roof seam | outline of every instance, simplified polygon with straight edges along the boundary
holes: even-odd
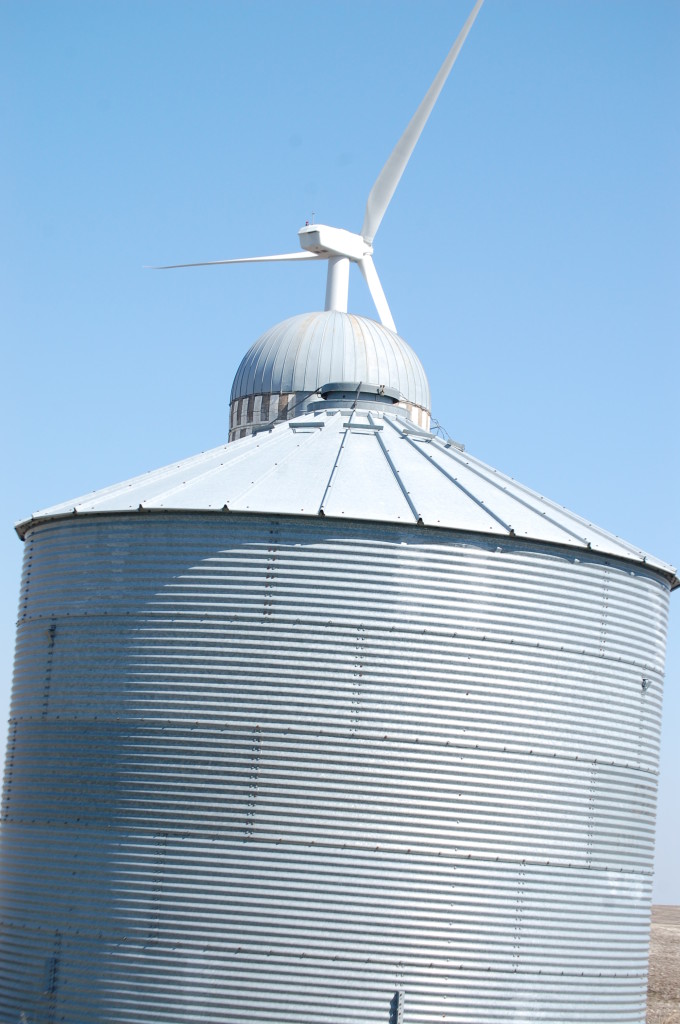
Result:
[[[503,490],[511,499],[526,508],[534,514],[538,514],[536,508],[523,497],[512,493],[502,486],[498,479],[494,479],[491,473],[487,476],[475,466],[471,465],[469,458],[465,459],[450,449],[442,446],[440,442],[436,449],[459,465],[463,465],[487,484],[499,490]],[[590,542],[580,534],[557,521],[554,517],[541,512],[541,518],[549,522],[557,529],[590,547]],[[500,474],[500,478],[535,498],[539,497],[548,507],[558,510],[559,506],[528,488],[518,484],[510,478]],[[601,531],[589,524],[574,513],[568,512],[568,515],[602,535],[607,536],[606,531]],[[623,541],[622,545],[632,549],[632,547]]]
[[[398,485],[417,523],[422,523],[423,521],[421,516],[402,480],[398,470],[396,468],[385,443],[381,435],[376,432],[375,436]],[[372,415],[369,411],[368,416],[371,422],[374,423]]]

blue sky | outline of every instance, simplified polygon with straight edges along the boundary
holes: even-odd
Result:
[[[297,229],[309,218],[359,231],[368,190],[467,16],[471,2],[124,2],[5,2],[0,7],[2,289],[4,485],[1,498],[0,704],[7,706],[22,549],[11,524],[32,511],[213,446],[226,439],[230,383],[244,351],[267,327],[293,314],[323,307],[324,266],[300,264],[233,267],[154,273],[143,265],[295,251]],[[679,565],[677,387],[680,314],[680,4],[671,0],[487,0],[375,238],[375,259],[398,329],[420,355],[431,380],[434,414],[473,454],[658,556]],[[680,623],[677,593],[672,604],[663,740],[655,899],[680,904],[678,857],[680,806]],[[374,315],[358,273],[351,279],[350,310]]]

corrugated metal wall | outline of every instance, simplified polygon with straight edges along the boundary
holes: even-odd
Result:
[[[0,1021],[276,1024],[431,1024],[435,1022],[643,1023],[668,584],[646,569],[572,551],[422,528],[241,515],[142,514],[59,520],[31,528],[27,541],[5,785],[1,856]]]

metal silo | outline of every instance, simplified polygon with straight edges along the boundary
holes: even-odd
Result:
[[[366,381],[306,381],[305,410],[210,452],[38,514],[18,527],[26,546],[3,814],[1,1012],[6,1021],[209,1022],[217,1024],[392,1021],[643,1023],[665,629],[674,570],[550,502],[418,426],[404,410],[424,399],[416,355],[382,326],[332,311],[321,315],[328,344],[342,342],[345,366],[384,345]],[[309,319],[292,335],[282,327],[278,366],[306,363]],[[260,388],[255,344],[236,375]],[[292,390],[284,368],[267,379],[272,395]]]

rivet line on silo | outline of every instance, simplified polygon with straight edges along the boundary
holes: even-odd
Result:
[[[47,651],[43,697],[42,719],[46,717],[48,709],[51,680],[56,629],[56,622],[53,620],[47,630],[47,641],[48,647]]]
[[[250,765],[248,783],[248,793],[245,814],[245,839],[250,838],[254,832],[255,807],[257,794],[260,769],[261,747],[262,742],[260,728],[256,726],[251,745]]]

